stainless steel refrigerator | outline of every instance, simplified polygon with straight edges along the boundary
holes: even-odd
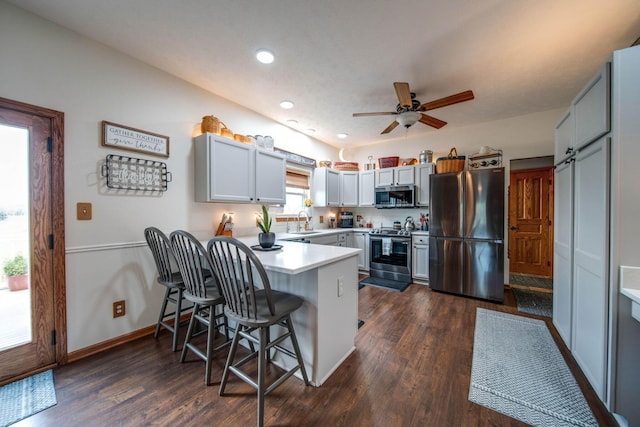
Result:
[[[430,204],[429,255],[430,287],[435,290],[500,302],[504,300],[504,168],[495,168],[454,173],[436,174],[430,176]]]

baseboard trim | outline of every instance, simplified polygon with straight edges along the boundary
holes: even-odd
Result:
[[[155,331],[155,325],[153,325],[148,327],[134,331],[130,333],[116,337],[112,339],[95,344],[70,353],[68,355],[68,363],[71,363],[110,349],[146,336],[153,334]]]
[[[155,333],[156,324],[140,329],[124,335],[119,336],[109,340],[101,342],[85,348],[72,352],[68,354],[67,363],[71,363],[118,346]],[[180,319],[181,323],[189,321],[192,312],[190,312],[182,315]]]

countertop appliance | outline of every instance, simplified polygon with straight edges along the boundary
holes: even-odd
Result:
[[[501,302],[504,298],[504,168],[496,168],[430,175],[430,203],[429,256],[430,287],[435,290]]]
[[[371,277],[407,283],[411,283],[411,232],[405,230],[383,229],[372,229],[369,236],[370,264],[369,276]]]
[[[354,219],[353,212],[347,211],[343,211],[339,213],[338,227],[341,228],[353,228],[354,224]]]
[[[399,185],[397,186],[384,186],[375,188],[375,207],[380,209],[391,208],[411,208],[415,207],[415,185]]]

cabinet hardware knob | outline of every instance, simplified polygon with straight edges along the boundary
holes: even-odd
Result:
[[[511,226],[510,229],[511,230],[516,230],[519,228],[515,226]]]

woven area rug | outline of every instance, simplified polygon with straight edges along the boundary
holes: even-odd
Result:
[[[534,426],[599,426],[596,421],[577,383],[573,377],[544,322],[539,320],[478,308],[477,310],[469,400]]]
[[[543,316],[551,318],[553,313],[553,293],[539,292],[529,290],[525,290],[512,287],[511,289],[514,295],[516,302],[518,311],[525,313],[541,316]]]
[[[5,427],[50,407],[57,403],[53,379],[53,372],[50,370],[0,387],[0,427]]]

